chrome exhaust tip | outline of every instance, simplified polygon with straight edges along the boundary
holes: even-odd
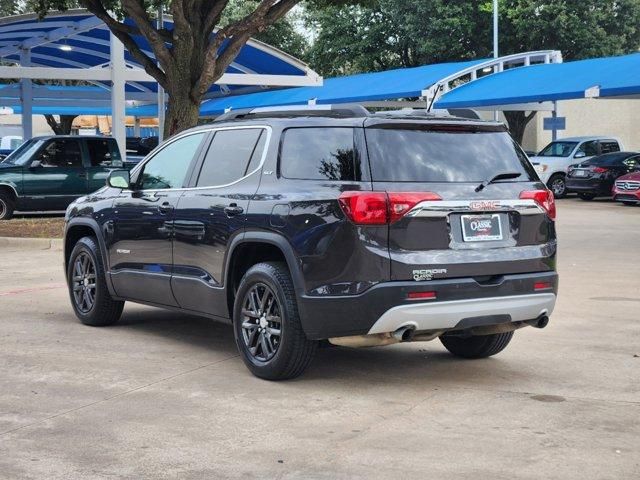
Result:
[[[414,331],[413,327],[408,326],[406,327],[402,327],[396,330],[392,335],[398,342],[405,342],[410,341],[413,335]]]

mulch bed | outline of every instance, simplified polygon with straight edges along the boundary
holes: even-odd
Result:
[[[40,238],[61,238],[63,235],[64,218],[15,218],[11,220],[0,220],[0,237]]]

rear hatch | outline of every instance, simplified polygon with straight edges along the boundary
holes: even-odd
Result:
[[[374,191],[386,192],[389,202],[390,216],[388,241],[392,280],[428,280],[442,278],[474,277],[479,281],[498,281],[500,275],[554,270],[556,244],[554,224],[555,208],[552,196],[539,180],[526,156],[501,125],[493,123],[450,121],[443,122],[388,119],[370,119],[365,122],[366,140]]]

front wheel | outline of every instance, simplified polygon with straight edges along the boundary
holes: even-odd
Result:
[[[10,196],[4,193],[0,192],[0,220],[10,220],[13,216],[14,209],[14,205],[12,200]]]
[[[563,198],[566,194],[566,180],[563,174],[553,174],[549,180],[548,185],[549,189],[553,192],[555,198]]]
[[[75,313],[83,324],[91,326],[105,326],[114,324],[120,319],[125,302],[113,300],[106,285],[105,271],[98,245],[95,237],[83,237],[76,243],[69,258],[67,274],[67,280],[71,302]]]
[[[441,342],[450,353],[460,357],[472,359],[483,358],[495,355],[505,349],[510,342],[513,336],[513,331],[496,334],[477,336],[444,335],[440,337]]]
[[[316,351],[318,342],[309,340],[303,331],[297,306],[295,292],[289,272],[285,264],[277,262],[269,262],[255,265],[249,269],[242,279],[235,299],[233,320],[235,340],[244,362],[251,372],[258,377],[270,380],[279,380],[290,379],[301,375],[311,362]]]

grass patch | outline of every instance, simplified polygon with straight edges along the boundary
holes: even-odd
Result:
[[[0,221],[0,237],[40,238],[62,238],[63,232],[64,218],[16,218],[11,220],[6,220]]]

